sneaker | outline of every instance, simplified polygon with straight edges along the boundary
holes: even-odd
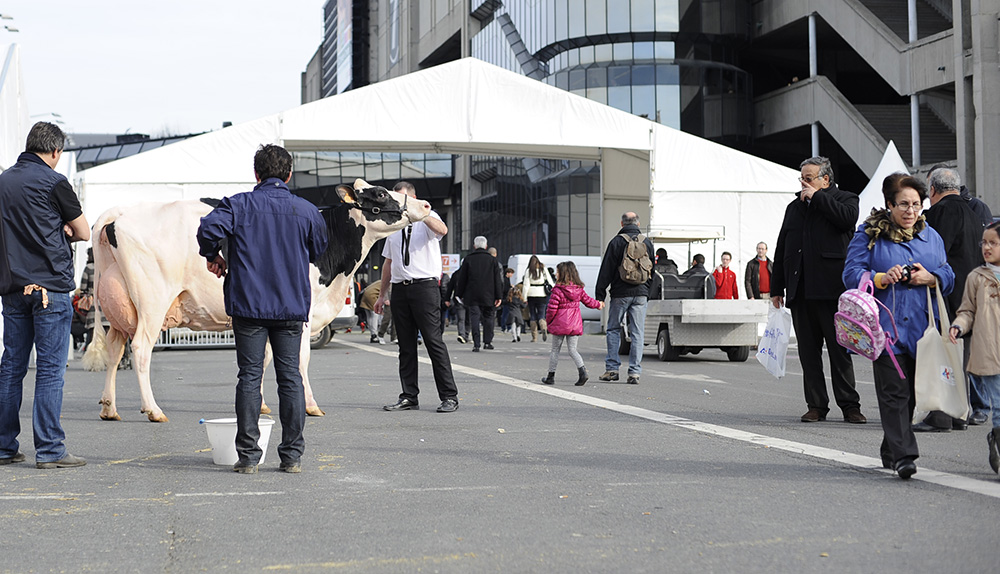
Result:
[[[465,344],[467,343],[467,339],[463,336],[462,335],[458,335],[457,340],[460,344]]]
[[[599,380],[605,382],[611,382],[620,380],[618,372],[608,371],[598,377]]]
[[[386,343],[385,339],[382,337],[378,337],[378,344],[383,345],[387,344]]]
[[[80,467],[86,465],[86,460],[68,453],[61,459],[56,461],[46,462],[36,462],[36,468],[41,469],[64,468]]]
[[[257,473],[258,469],[258,465],[256,464],[237,462],[233,467],[233,471],[238,473],[245,474],[253,474]]]
[[[0,465],[5,465],[13,463],[17,463],[25,461],[25,455],[19,452],[12,456],[4,458],[0,458]]]
[[[458,400],[454,398],[450,398],[444,400],[437,409],[437,412],[442,413],[447,413],[454,412],[458,410],[459,406]]]
[[[288,473],[301,473],[302,470],[300,461],[298,460],[293,461],[281,462],[279,466],[279,470]]]
[[[494,350],[494,345],[493,347],[492,343],[487,343],[483,345],[483,349],[488,350]]]
[[[372,334],[370,337],[370,343],[378,343],[379,341],[379,337],[376,336],[378,335]]]
[[[639,384],[639,376],[630,374],[628,377],[626,382],[631,385],[635,385]]]

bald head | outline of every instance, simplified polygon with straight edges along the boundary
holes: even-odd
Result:
[[[639,225],[639,219],[636,213],[632,212],[626,212],[622,214],[621,222],[621,226],[632,225]]]

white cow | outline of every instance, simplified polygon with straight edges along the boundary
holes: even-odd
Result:
[[[152,350],[161,330],[179,326],[201,331],[221,331],[230,329],[230,320],[224,309],[223,281],[207,270],[204,258],[199,255],[196,234],[200,219],[213,208],[202,201],[187,200],[170,203],[149,203],[113,208],[102,214],[93,225],[96,296],[111,327],[105,342],[104,327],[98,314],[93,339],[84,358],[84,366],[91,370],[107,369],[105,388],[100,399],[102,420],[121,420],[116,408],[115,395],[116,373],[128,337],[132,338],[133,364],[139,380],[142,412],[154,423],[168,420],[153,398],[149,375]],[[353,188],[343,184],[336,189],[343,203],[322,210],[330,238],[328,249],[311,269],[312,299],[310,318],[303,332],[299,366],[305,389],[307,413],[316,416],[323,415],[313,396],[307,374],[310,352],[309,340],[335,318],[342,308],[355,273],[374,243],[413,222],[421,220],[430,213],[430,204],[370,184],[358,179]],[[265,362],[270,360],[270,348]]]

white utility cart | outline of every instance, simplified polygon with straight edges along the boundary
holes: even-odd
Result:
[[[758,323],[766,323],[769,302],[762,300],[718,300],[705,297],[715,289],[706,289],[706,283],[714,281],[710,271],[708,275],[685,277],[678,273],[661,273],[653,268],[656,275],[652,286],[658,293],[651,293],[648,303],[644,328],[644,342],[648,345],[655,344],[656,353],[660,360],[670,361],[686,354],[697,354],[704,348],[719,348],[726,353],[730,361],[745,362],[758,344]],[[678,264],[685,268],[692,259],[692,247],[702,243],[706,248],[706,269],[711,270],[715,259],[715,242],[725,237],[723,228],[662,228],[651,230],[647,235],[654,244],[654,249],[673,247],[675,258],[678,245],[687,244],[687,259]],[[624,331],[620,352],[627,355],[630,347],[627,327]],[[738,279],[742,281],[743,273],[737,272]]]

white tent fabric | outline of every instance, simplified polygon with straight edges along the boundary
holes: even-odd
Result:
[[[726,243],[735,255],[734,268],[753,255],[756,241],[774,241],[785,206],[797,189],[797,172],[714,143],[647,120],[469,57],[334,96],[279,113],[82,171],[79,178],[87,217],[92,221],[111,206],[150,200],[167,201],[181,198],[222,197],[253,186],[252,156],[259,143],[277,143],[293,151],[366,151],[474,154],[600,160],[608,148],[650,154],[650,197],[653,204],[653,225],[702,221],[727,227]]]
[[[21,70],[19,45],[15,44],[0,47],[0,171],[5,170],[15,163],[18,156],[23,149],[26,137],[30,127],[28,110]]]
[[[859,217],[857,222],[858,226],[870,215],[873,208],[881,208],[886,207],[882,190],[882,184],[885,177],[898,172],[909,173],[907,165],[901,157],[893,141],[890,141],[877,168],[869,182],[860,195],[859,206]]]

